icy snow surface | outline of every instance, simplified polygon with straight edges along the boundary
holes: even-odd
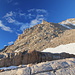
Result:
[[[16,66],[11,66],[7,67],[4,67],[0,68],[0,71],[2,69],[6,70],[11,69],[15,69],[19,67]]]
[[[0,70],[11,70],[19,68],[19,66],[10,66],[8,67],[4,67],[0,68]],[[25,65],[21,65],[21,67],[25,67]]]
[[[71,44],[61,45],[54,48],[48,48],[42,51],[43,52],[47,52],[56,53],[60,53],[65,52],[71,54],[75,54],[75,43],[69,43]]]

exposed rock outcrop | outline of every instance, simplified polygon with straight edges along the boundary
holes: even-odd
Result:
[[[33,65],[29,67],[21,68],[13,70],[8,71],[0,72],[0,75],[10,75],[8,74],[13,75],[75,75],[75,58],[67,58],[69,59],[65,59],[52,61],[43,62],[38,64]]]
[[[61,54],[55,53],[56,54],[49,53],[39,52],[34,50],[30,51],[32,50],[28,51],[27,51],[16,53],[6,53],[0,54],[0,67],[9,66],[11,66],[23,64],[29,64],[33,63],[31,64],[40,63],[41,62],[54,60],[68,58],[72,58],[73,57],[74,59],[75,55],[66,53],[59,53]]]

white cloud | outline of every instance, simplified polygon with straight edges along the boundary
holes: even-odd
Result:
[[[32,20],[31,19],[30,23],[26,23],[22,24],[22,27],[21,25],[20,30],[22,30],[22,31],[27,28],[33,27],[33,26],[41,23],[43,19],[44,18],[39,18],[38,20],[37,18]]]
[[[47,10],[43,9],[36,9],[37,12],[40,12],[47,13]]]
[[[46,17],[48,15],[48,12],[46,10],[43,9],[30,9],[30,10],[28,10],[29,14],[27,15],[29,18],[32,18],[32,20],[28,23],[23,24],[20,29],[23,31],[25,29],[30,27],[33,27],[34,25],[40,24],[42,22],[42,20],[46,20]],[[36,14],[34,13],[34,14],[32,12],[34,12],[35,10]],[[32,17],[34,17],[32,18]],[[34,18],[34,19],[33,19]]]
[[[4,45],[5,48],[7,45]]]
[[[31,9],[27,11],[29,12],[33,12],[34,11],[38,13],[45,13],[47,16],[48,14],[47,10],[43,9]]]
[[[36,16],[30,13],[26,16],[30,19],[31,19]]]
[[[16,15],[16,13],[11,11],[9,13],[5,13],[7,14],[2,18],[5,18],[6,19],[8,23],[14,23],[16,20],[14,18]]]
[[[40,23],[41,23],[41,20],[35,19],[30,22],[30,27],[31,27]]]
[[[11,45],[15,42],[11,41],[7,43],[9,44],[7,45]]]
[[[5,19],[9,22],[7,23],[13,23],[17,21],[15,20],[10,17],[9,17]]]
[[[30,24],[30,28],[31,27],[35,25],[40,24],[42,21],[43,20],[47,19],[43,16],[45,15],[37,15],[35,19],[31,20]]]
[[[5,13],[7,14],[3,17],[7,18],[5,17],[9,17],[13,16],[14,13],[12,11],[8,13]]]
[[[28,12],[31,12],[35,10],[36,9],[29,9]]]
[[[1,20],[0,21],[0,27],[2,30],[12,32],[11,28],[4,25],[3,24]]]
[[[19,16],[26,16],[26,13],[19,12]]]
[[[21,10],[20,10],[17,12],[12,12],[12,11],[6,14],[4,17],[7,21],[9,23],[11,23],[17,26],[19,26],[20,29],[19,30],[23,31],[24,29],[32,27],[35,25],[39,24],[43,21],[41,20],[46,20],[46,18],[48,14],[48,12],[46,10],[42,9],[30,9],[30,11],[29,9],[27,13],[26,13]],[[23,22],[18,21],[17,18],[20,18],[22,20],[23,18]],[[26,21],[28,22],[24,22],[24,20]]]
[[[30,27],[29,25],[31,24],[28,23],[24,23],[26,24],[22,24],[22,27],[21,25],[20,30],[24,31],[23,30]]]
[[[17,32],[15,33],[19,36],[21,34]]]

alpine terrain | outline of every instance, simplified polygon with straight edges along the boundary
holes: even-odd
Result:
[[[56,23],[48,22],[44,20],[43,20],[41,24],[36,25],[30,28],[24,30],[22,34],[18,36],[18,37],[14,43],[14,44],[7,46],[1,50],[0,55],[0,75],[75,75],[75,18],[70,18],[72,19],[68,19],[59,23]]]

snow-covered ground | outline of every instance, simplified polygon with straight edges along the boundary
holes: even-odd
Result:
[[[4,67],[0,68],[0,70],[6,70],[4,71],[8,70],[11,70],[19,68],[26,67],[26,65],[22,65],[18,66],[14,66]]]
[[[75,43],[69,43],[71,44],[61,45],[54,48],[48,48],[42,51],[43,52],[47,52],[56,53],[60,53],[65,52],[71,54],[75,54]]]
[[[8,67],[4,67],[0,68],[0,71],[2,69],[6,70],[11,69],[15,69],[19,67],[17,66],[12,66]]]

